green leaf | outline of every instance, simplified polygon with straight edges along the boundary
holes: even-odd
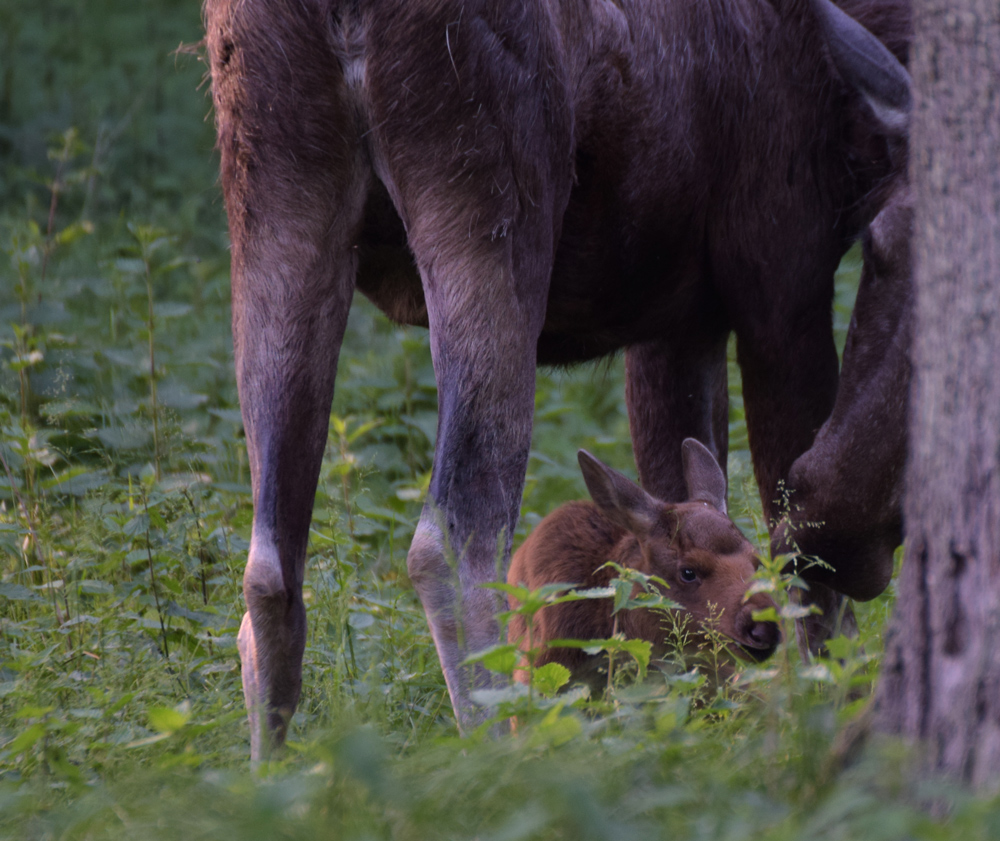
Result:
[[[571,673],[566,667],[558,663],[550,662],[538,668],[533,671],[532,680],[534,687],[539,690],[542,694],[550,697],[555,695],[560,689],[568,683]]]
[[[797,620],[818,612],[820,610],[814,605],[807,605],[789,604],[784,606],[780,610],[780,616],[786,619]],[[762,611],[764,614],[766,611]]]
[[[92,491],[105,485],[108,481],[108,473],[104,470],[90,470],[81,466],[76,466],[61,473],[56,477],[41,482],[43,488],[58,493],[81,497]]]
[[[469,695],[475,703],[489,708],[495,708],[503,704],[513,704],[526,698],[528,694],[528,687],[518,682],[515,682],[506,687],[495,689],[486,689],[472,690]]]
[[[149,736],[136,740],[128,742],[123,746],[126,748],[134,748],[147,746],[163,740],[169,738],[172,734],[168,732],[164,732]]]
[[[381,425],[382,421],[381,419],[376,419],[362,424],[348,435],[347,438],[348,443],[353,443],[359,438],[366,434],[373,429]]]
[[[581,640],[573,639],[558,639],[550,640],[547,644],[547,648],[574,648],[581,649],[590,654],[596,654],[602,651],[617,649],[617,644],[621,641],[613,638],[601,639]]]
[[[144,274],[146,269],[145,263],[141,259],[133,258],[119,258],[114,261],[114,265],[117,270],[126,274]]]
[[[825,645],[831,657],[838,660],[845,660],[856,654],[857,642],[841,635],[826,641]]]
[[[56,709],[54,705],[43,706],[25,705],[15,713],[15,717],[23,719],[32,718],[36,718],[44,716]]]
[[[193,392],[180,382],[170,381],[160,385],[157,392],[159,404],[177,410],[190,410],[202,405],[208,401],[208,395]]]
[[[0,596],[12,601],[26,601],[37,600],[41,598],[38,594],[27,587],[23,585],[11,582],[0,583]]]
[[[824,683],[834,683],[836,682],[828,666],[822,663],[816,663],[811,665],[802,667],[799,670],[800,676],[806,679]]]
[[[188,315],[192,309],[192,305],[182,302],[156,302],[154,305],[154,314],[157,318],[161,318],[165,319],[179,317]]]
[[[651,655],[652,644],[646,640],[636,639],[629,639],[620,641],[620,649],[625,651],[631,655],[638,665],[640,679],[644,678],[646,674]]]
[[[94,226],[92,222],[85,220],[84,221],[70,224],[56,235],[54,239],[56,243],[63,246],[70,245],[74,242],[83,237],[94,232]]]
[[[773,580],[767,579],[757,579],[752,581],[746,593],[747,598],[758,593],[772,593],[777,591],[777,584]]]
[[[148,711],[149,725],[158,732],[172,734],[184,727],[190,717],[190,713],[185,704],[178,708],[160,707],[153,707]]]
[[[114,587],[110,584],[103,581],[88,579],[82,579],[77,584],[80,593],[94,595],[107,595],[114,593]]]
[[[563,715],[564,706],[560,704],[550,710],[532,732],[530,741],[533,746],[537,747],[542,744],[555,747],[565,744],[578,736],[582,733],[582,724],[576,716],[569,714]]]
[[[104,709],[103,713],[105,717],[109,717],[123,708],[138,694],[134,692],[128,692],[112,704]]]
[[[779,619],[778,613],[774,607],[770,607],[760,610],[754,610],[751,615],[753,620],[756,622],[773,622],[777,623]]]
[[[44,723],[39,722],[29,726],[26,730],[22,731],[7,747],[12,754],[19,754],[32,747],[38,740],[44,736],[46,732],[46,728]]]
[[[123,530],[124,534],[134,537],[143,535],[148,531],[150,523],[150,518],[145,512],[141,512],[132,518],[125,526]]]
[[[611,585],[614,591],[614,601],[612,611],[613,615],[627,606],[633,589],[633,583],[629,580],[621,578],[617,578],[612,581]]]
[[[462,664],[467,665],[479,663],[491,671],[507,675],[511,675],[517,666],[519,647],[513,644],[498,644],[469,656]]]
[[[209,409],[208,412],[211,416],[218,418],[220,420],[242,426],[242,415],[239,409]]]

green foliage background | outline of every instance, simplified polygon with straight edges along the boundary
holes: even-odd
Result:
[[[0,491],[0,836],[7,838],[647,838],[996,838],[1000,833],[997,804],[942,787],[924,789],[910,776],[908,754],[893,745],[855,754],[838,731],[857,726],[871,688],[892,593],[859,609],[862,639],[835,643],[838,660],[806,667],[786,645],[772,663],[715,687],[684,669],[657,673],[640,686],[616,685],[606,699],[550,698],[526,711],[515,736],[458,738],[424,617],[405,574],[405,554],[429,479],[436,416],[435,387],[425,333],[393,326],[361,300],[353,311],[341,359],[330,437],[316,505],[306,592],[310,626],[302,697],[288,759],[252,774],[234,636],[242,613],[241,578],[252,512],[231,359],[227,243],[203,63],[177,47],[201,38],[198,4],[173,0],[5,0],[0,6]],[[579,446],[632,473],[620,358],[578,371],[539,373],[535,431],[518,539],[558,503],[585,495],[574,458]],[[731,365],[731,507],[748,535],[764,540],[746,446],[737,368]],[[842,343],[857,280],[857,256],[843,265],[834,319]],[[770,565],[769,578],[791,617],[778,566]],[[920,807],[931,802],[950,806],[949,817],[930,818]]]

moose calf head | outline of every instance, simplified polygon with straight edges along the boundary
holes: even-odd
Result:
[[[533,589],[556,582],[576,582],[583,588],[606,586],[615,573],[604,564],[610,561],[665,580],[669,598],[678,604],[696,629],[709,622],[730,640],[735,654],[757,660],[767,659],[781,640],[777,624],[753,619],[754,612],[776,606],[770,596],[762,593],[745,596],[758,563],[753,547],[726,514],[726,479],[711,452],[690,437],[682,443],[682,458],[689,500],[672,504],[655,499],[636,484],[581,449],[578,459],[593,502],[569,502],[544,519],[514,556],[507,581]],[[545,647],[550,640],[607,638],[614,632],[611,599],[568,602],[545,607],[532,618],[531,647],[541,649],[535,663],[560,662],[579,679],[586,679],[599,662],[578,649]],[[619,614],[618,630],[628,637],[646,639],[654,645],[654,655],[664,653],[668,634],[662,614],[644,608],[627,610]],[[514,615],[509,628],[509,639],[527,650],[529,646],[526,619]]]

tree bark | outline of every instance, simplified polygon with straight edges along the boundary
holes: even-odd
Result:
[[[915,95],[910,147],[910,172],[915,204],[914,244],[916,305],[905,516],[906,550],[895,613],[890,628],[875,705],[875,727],[923,744],[929,771],[941,771],[989,791],[1000,789],[1000,4],[995,0],[914,0],[914,40],[910,63]]]

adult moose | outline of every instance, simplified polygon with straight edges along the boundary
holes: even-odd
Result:
[[[428,326],[439,392],[438,437],[429,497],[409,552],[408,567],[428,618],[460,726],[480,718],[469,691],[490,677],[461,666],[466,653],[497,641],[496,599],[478,585],[497,578],[497,544],[508,554],[523,485],[531,430],[535,366],[586,361],[626,347],[630,424],[641,482],[658,499],[682,499],[681,441],[697,437],[724,466],[727,450],[726,341],[736,331],[755,470],[769,518],[779,481],[831,411],[838,380],[830,321],[833,271],[846,247],[873,215],[902,172],[896,146],[910,99],[902,57],[910,25],[906,0],[843,0],[852,18],[824,0],[571,0],[205,0],[205,18],[224,192],[230,223],[236,369],[250,461],[255,515],[244,589],[248,609],[239,636],[254,758],[281,742],[299,696],[306,617],[301,595],[307,537],[342,334],[355,287],[399,322]],[[457,556],[457,581],[445,559]]]

